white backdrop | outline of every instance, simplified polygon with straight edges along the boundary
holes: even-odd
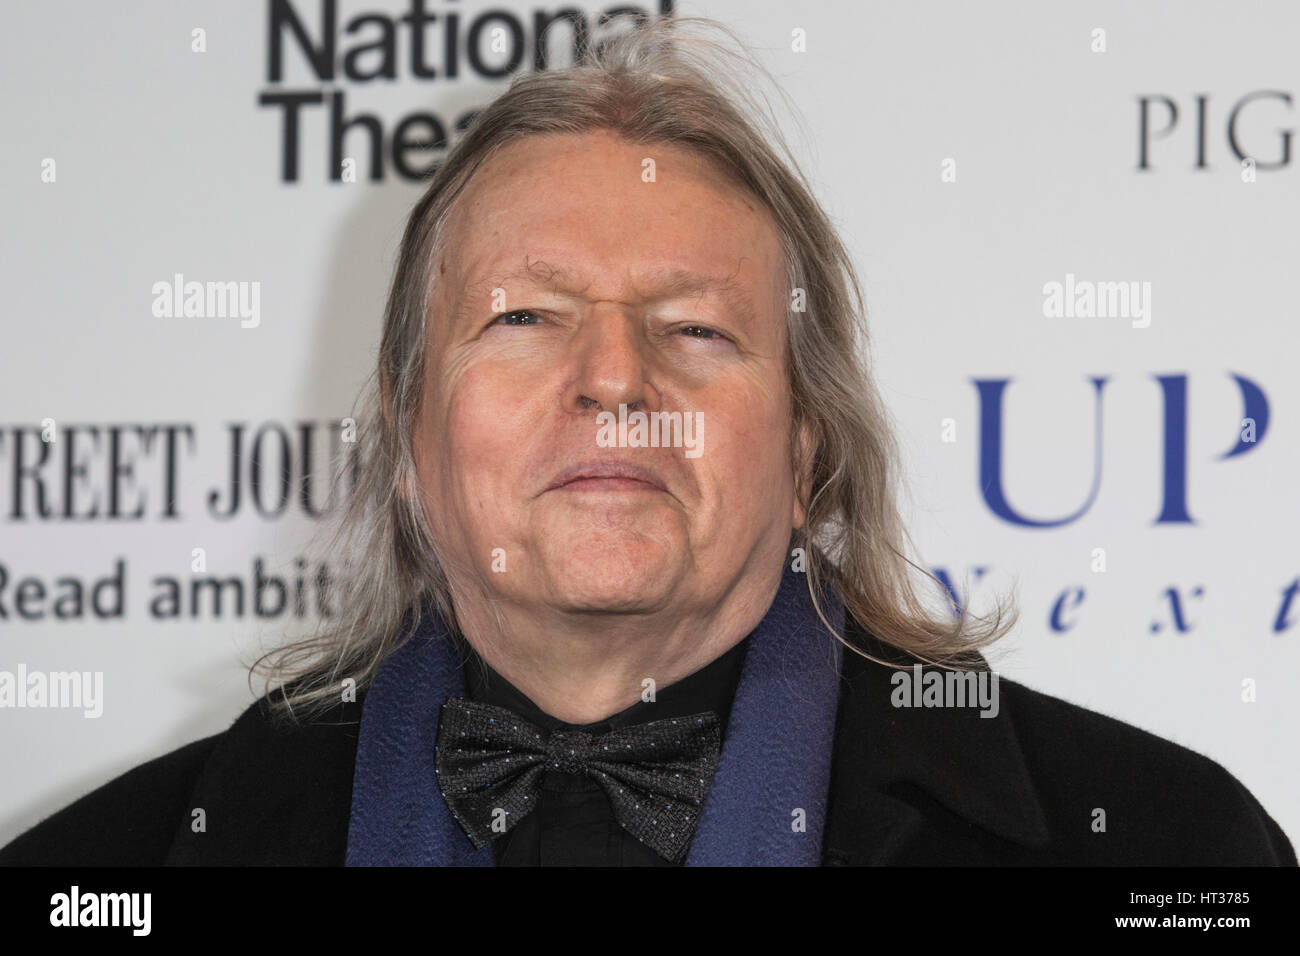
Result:
[[[874,332],[874,362],[908,454],[913,535],[928,566],[958,583],[977,612],[999,591],[1017,584],[1023,620],[991,657],[1003,674],[1170,738],[1221,761],[1300,840],[1300,770],[1297,759],[1300,582],[1295,273],[1300,169],[1292,156],[1300,8],[1287,4],[796,3],[720,1],[676,5],[724,21],[751,40],[804,117],[789,135],[862,268]],[[484,10],[516,12],[531,69],[534,14],[573,6],[594,17],[615,4],[428,0],[423,70],[413,67],[409,0],[78,3],[51,1],[10,7],[0,39],[0,270],[5,296],[0,393],[0,672],[103,672],[102,711],[0,707],[0,843],[128,767],[227,726],[252,698],[240,660],[302,625],[292,613],[266,615],[190,600],[191,579],[239,577],[252,590],[258,557],[268,574],[289,572],[316,524],[294,495],[278,512],[282,440],[298,475],[305,425],[314,468],[328,461],[331,423],[345,417],[374,359],[384,296],[404,218],[422,188],[396,168],[391,141],[431,139],[430,113],[445,129],[503,88]],[[236,282],[259,294],[256,318],[159,316],[155,288],[184,280]],[[1143,296],[1118,316],[1045,315],[1045,286],[1129,282]],[[357,160],[357,182],[331,182],[331,117],[374,116],[385,142],[380,181],[372,181],[366,129],[348,128],[341,155]],[[391,79],[345,75],[349,51],[383,37],[382,23],[345,24],[375,10],[391,19],[398,52]],[[121,614],[75,616],[68,577],[98,592],[110,612],[120,560]],[[303,45],[321,46],[330,5],[337,15],[334,61],[313,71]],[[234,433],[244,442],[240,507],[226,518]],[[296,179],[285,181],[287,101],[297,106]],[[444,152],[415,145],[396,150],[409,171]],[[251,446],[260,433],[257,500],[250,498]],[[354,75],[383,65],[374,51],[351,58]],[[177,606],[156,601],[181,584]],[[469,53],[474,23],[484,55]],[[271,74],[277,35],[283,72]]]

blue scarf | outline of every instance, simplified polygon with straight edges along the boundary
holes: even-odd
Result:
[[[749,639],[719,761],[685,864],[689,866],[820,866],[838,696],[838,678],[842,647],[827,631],[812,606],[805,575],[786,567],[775,601]],[[492,845],[476,850],[455,821],[440,792],[435,774],[435,746],[440,708],[447,698],[466,696],[460,662],[441,617],[427,610],[416,633],[383,663],[364,701],[356,759],[346,861],[347,866],[493,866]],[[821,602],[828,621],[843,627],[843,605],[828,591]]]

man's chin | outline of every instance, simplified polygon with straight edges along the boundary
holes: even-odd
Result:
[[[662,552],[647,554],[638,549],[627,551],[601,549],[585,553],[576,550],[546,564],[553,605],[574,612],[644,613],[659,610],[667,605],[682,573],[680,560],[668,560]]]

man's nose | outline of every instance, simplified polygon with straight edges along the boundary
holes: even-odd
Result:
[[[599,405],[599,409],[617,413],[619,406],[624,404],[647,412],[660,410],[661,396],[651,380],[654,372],[653,357],[640,320],[634,309],[606,304],[595,308],[586,318],[572,343],[576,373],[565,402],[571,411],[587,411]]]

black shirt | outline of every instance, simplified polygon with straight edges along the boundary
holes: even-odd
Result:
[[[547,769],[540,780],[540,797],[536,808],[493,842],[494,857],[498,866],[668,866],[675,865],[625,831],[616,821],[608,797],[598,782],[586,775]],[[749,637],[706,666],[669,686],[655,689],[655,701],[640,701],[602,721],[585,725],[567,724],[547,714],[487,664],[462,637],[455,638],[463,657],[462,670],[470,699],[510,709],[546,732],[559,729],[599,734],[631,725],[711,711],[717,713],[724,736]]]

